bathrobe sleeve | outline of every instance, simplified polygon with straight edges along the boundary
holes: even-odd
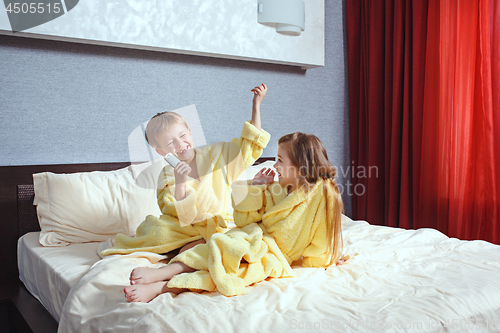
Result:
[[[246,181],[237,181],[232,183],[232,205],[234,210],[233,213],[234,221],[237,226],[241,228],[246,226],[252,223],[261,221],[264,213],[265,197],[264,191],[265,191],[268,185],[249,185],[251,180]]]
[[[180,225],[185,226],[191,224],[197,216],[197,209],[196,205],[197,201],[197,194],[195,189],[187,183],[186,186],[186,197],[182,200],[175,200],[173,193],[175,193],[175,178],[163,171],[163,180],[159,181],[164,185],[158,190],[157,197],[159,207],[162,213],[170,216],[178,218]]]
[[[250,166],[261,156],[263,150],[267,145],[270,139],[270,134],[263,130],[259,130],[252,124],[248,121],[245,121],[240,138],[237,138],[228,143],[224,147],[224,159],[227,164],[227,181],[229,185],[234,181]]]
[[[246,181],[237,181],[232,184],[232,199],[234,222],[239,227],[243,227],[251,223],[262,221],[263,215],[270,209],[287,197],[286,191],[287,190],[280,186],[278,182],[274,182],[269,185],[250,185],[251,180]]]

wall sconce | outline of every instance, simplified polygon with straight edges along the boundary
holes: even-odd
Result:
[[[303,0],[258,0],[258,23],[270,26],[275,26],[278,33],[293,36],[299,36],[304,29],[305,23],[305,6]]]

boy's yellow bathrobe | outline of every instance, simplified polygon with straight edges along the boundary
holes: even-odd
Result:
[[[162,214],[159,218],[151,215],[147,216],[138,228],[134,237],[129,237],[119,233],[116,237],[116,243],[114,247],[105,250],[100,254],[104,256],[114,254],[126,254],[138,251],[144,251],[158,253],[165,253],[181,247],[189,243],[203,238],[207,241],[213,233],[225,231],[227,226],[226,219],[231,218],[227,214],[231,208],[230,184],[260,157],[270,138],[269,134],[263,130],[259,130],[249,122],[245,122],[240,138],[234,139],[230,142],[222,142],[195,149],[196,153],[196,162],[200,179],[189,179],[186,185],[186,198],[180,201],[174,200],[175,186],[175,178],[172,166],[166,166],[160,176],[157,197]]]
[[[339,195],[334,190],[330,181],[319,180],[306,194],[303,190],[296,190],[287,196],[284,189],[276,182],[270,185],[256,185],[250,186],[242,182],[233,183],[234,221],[239,228],[235,228],[224,234],[216,234],[205,244],[201,244],[176,256],[171,262],[182,262],[198,271],[191,273],[184,273],[173,277],[168,283],[168,287],[187,288],[193,290],[218,291],[222,294],[228,296],[244,294],[247,286],[270,277],[294,276],[290,264],[303,257],[302,265],[306,267],[323,267],[329,260],[327,253],[327,230],[326,205],[329,205],[329,212],[340,209],[334,196]],[[325,197],[324,185],[327,189]]]

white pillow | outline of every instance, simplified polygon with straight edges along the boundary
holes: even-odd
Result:
[[[149,215],[159,216],[161,213],[157,203],[156,192],[156,187],[158,175],[165,164],[162,159],[153,163],[150,162],[124,168],[115,171],[65,174],[57,174],[46,172],[33,175],[35,195],[35,202],[41,230],[39,242],[44,246],[65,246],[71,243],[77,243],[97,241],[103,241],[120,233],[133,236],[138,225]]]

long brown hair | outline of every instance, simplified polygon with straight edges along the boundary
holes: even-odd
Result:
[[[323,188],[326,202],[325,205],[327,221],[327,252],[329,259],[325,266],[326,267],[336,263],[341,256],[343,244],[341,229],[341,215],[343,211],[343,204],[340,192],[335,180],[336,172],[335,166],[329,161],[326,150],[322,142],[315,135],[296,132],[281,137],[278,142],[280,144],[286,144],[285,147],[291,162],[297,169],[299,176],[299,188],[302,188],[306,192],[316,184],[317,180],[321,178],[325,180]]]

